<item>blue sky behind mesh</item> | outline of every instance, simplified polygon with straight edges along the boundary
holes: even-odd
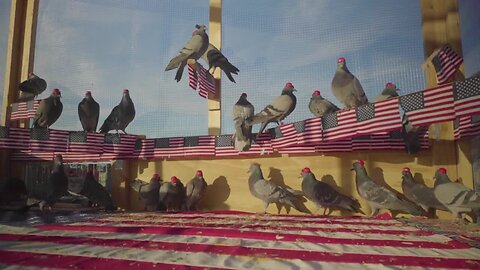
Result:
[[[292,122],[311,117],[307,104],[313,91],[319,89],[324,96],[340,106],[331,93],[330,86],[338,57],[345,57],[349,68],[360,80],[369,98],[373,98],[390,80],[402,89],[402,94],[420,90],[426,86],[422,68],[423,50],[419,1],[372,0],[366,1],[345,0],[341,1],[249,0],[235,1],[223,0],[223,21],[222,52],[241,70],[234,85],[222,75],[222,133],[227,134],[233,131],[231,111],[240,94],[245,91],[258,112],[279,94],[286,81],[292,82],[299,91],[297,109],[284,122]],[[74,130],[82,129],[77,114],[77,105],[86,90],[90,90],[101,106],[100,125],[121,98],[122,89],[129,88],[138,114],[126,131],[151,137],[203,135],[208,133],[207,102],[189,88],[186,70],[181,83],[174,82],[175,71],[164,72],[166,64],[186,42],[197,23],[209,24],[209,0],[183,0],[169,1],[147,0],[41,0],[39,11],[34,70],[48,81],[48,90],[39,97],[47,97],[52,88],[61,88],[65,112],[51,128]],[[4,15],[1,20],[0,52],[4,36]],[[5,1],[0,1],[0,12],[4,13]]]

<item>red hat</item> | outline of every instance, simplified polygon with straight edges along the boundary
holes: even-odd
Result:
[[[312,93],[315,95],[321,95],[321,94],[320,90],[316,90]]]
[[[124,95],[125,93],[129,93],[129,90],[128,89],[124,89],[123,91]]]
[[[411,173],[410,168],[406,167],[404,169],[403,167],[403,172],[409,172],[410,174],[410,171]]]
[[[336,62],[340,63],[344,63],[345,62],[345,58],[341,57],[337,59],[339,60]]]
[[[178,178],[176,176],[172,176],[170,180],[173,184],[174,183],[178,182]]]
[[[57,88],[56,88],[52,90],[52,94],[59,95],[61,95],[61,93],[59,89]]]
[[[294,88],[293,84],[291,82],[287,82],[285,86],[285,88]]]
[[[302,169],[302,173],[311,173],[311,172],[310,168],[306,167]]]
[[[152,177],[153,178],[159,178],[159,174],[158,173],[154,173]]]
[[[386,87],[392,87],[395,85],[391,82],[387,82],[386,85]]]
[[[91,91],[89,90],[87,90],[85,94],[87,96],[91,96]]]
[[[438,172],[442,174],[447,174],[447,170],[444,168],[440,168],[439,167]]]
[[[203,177],[203,173],[202,170],[197,170],[196,172],[196,176],[200,176]]]
[[[356,162],[363,166],[364,166],[365,162],[364,160],[357,160]]]

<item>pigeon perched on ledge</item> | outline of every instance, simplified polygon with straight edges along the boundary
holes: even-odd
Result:
[[[163,181],[160,177],[156,172],[152,177],[148,183],[141,180],[136,179],[131,181],[130,185],[133,189],[139,193],[139,197],[145,203],[144,211],[152,211],[156,210],[159,203],[159,191]]]
[[[63,105],[60,99],[61,97],[61,93],[59,89],[55,88],[50,96],[40,101],[40,102],[33,119],[33,128],[47,128],[51,126],[60,116],[63,110]]]
[[[85,132],[96,132],[99,116],[100,108],[98,103],[94,99],[91,94],[91,91],[86,91],[85,96],[82,100],[78,105],[78,113],[79,117],[82,127]]]
[[[182,210],[183,205],[185,200],[185,189],[183,184],[176,176],[172,176],[170,182],[166,182],[161,185],[159,192],[159,202],[165,206],[167,211],[177,211]]]
[[[339,108],[334,104],[321,96],[321,92],[319,90],[315,90],[312,94],[312,96],[309,103],[309,109],[311,113],[317,117],[321,117],[325,114],[333,113],[339,110]]]
[[[203,173],[201,170],[197,170],[197,171],[194,178],[192,179],[187,183],[185,188],[186,192],[186,210],[190,211],[194,211],[198,210],[198,204],[205,194],[207,190],[208,185],[203,177]]]
[[[376,102],[382,101],[393,97],[397,97],[399,96],[397,92],[399,90],[396,85],[391,82],[388,82],[385,86],[384,90],[379,94],[375,97],[373,101]]]
[[[103,124],[100,128],[100,133],[107,133],[111,130],[116,130],[117,134],[119,129],[120,130],[127,134],[125,130],[128,125],[132,122],[135,116],[135,107],[133,102],[130,97],[128,89],[123,89],[123,96],[121,100],[120,104],[119,104],[113,108],[109,116],[105,120]]]
[[[239,99],[236,103],[233,108],[233,119],[235,128],[234,139],[234,146],[237,151],[246,151],[250,149],[252,141],[252,126],[247,126],[247,121],[253,117],[254,113],[254,108],[252,104],[247,100],[247,93],[242,93]]]
[[[367,104],[368,100],[362,87],[358,79],[349,71],[347,67],[345,58],[339,58],[337,62],[337,68],[332,81],[331,87],[334,95],[340,102],[344,104],[347,109],[354,108]]]
[[[20,96],[18,100],[20,102],[33,100],[34,98],[42,93],[46,90],[47,86],[47,85],[46,81],[38,76],[32,72],[30,73],[29,74],[28,79],[24,81],[19,84],[19,89],[21,92]]]

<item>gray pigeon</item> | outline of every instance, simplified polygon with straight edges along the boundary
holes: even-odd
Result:
[[[53,168],[50,175],[46,180],[42,180],[38,178],[34,178],[26,181],[26,186],[28,193],[28,197],[37,201],[33,204],[25,206],[27,207],[23,210],[27,210],[31,207],[38,204],[43,213],[46,205],[50,209],[62,196],[67,195],[68,189],[68,180],[67,176],[64,171],[63,158],[60,154],[54,157]]]
[[[39,77],[32,72],[30,73],[29,74],[28,79],[24,81],[19,84],[19,89],[21,92],[21,94],[18,100],[21,101],[27,101],[32,100],[37,96],[44,92],[47,88],[47,84],[45,80]]]
[[[50,96],[40,101],[39,105],[36,111],[34,118],[33,127],[36,128],[40,127],[47,128],[51,126],[60,116],[63,110],[63,105],[60,99],[61,97],[61,93],[59,89],[55,88]]]
[[[90,91],[86,91],[85,96],[82,100],[78,105],[78,113],[79,117],[82,127],[85,132],[96,132],[99,116],[100,109],[99,105],[92,96]]]
[[[396,85],[391,82],[388,82],[385,86],[384,90],[379,94],[375,97],[373,101],[376,102],[382,101],[393,97],[397,97],[399,96],[397,92],[399,90]]]
[[[445,168],[441,168],[437,170],[435,175],[434,192],[435,197],[455,216],[455,218],[465,217],[465,213],[471,212],[472,210],[477,213],[480,208],[480,194],[474,191],[462,184],[457,182],[453,182],[448,178],[447,172]],[[479,218],[477,217],[477,223]]]
[[[254,116],[254,108],[252,104],[247,100],[247,93],[242,93],[239,99],[236,103],[233,108],[233,119],[235,127],[234,142],[235,149],[238,151],[246,151],[250,149],[252,141],[252,126],[249,126],[245,123]]]
[[[131,182],[130,185],[133,189],[139,193],[139,198],[144,202],[145,206],[144,211],[148,210],[152,211],[156,210],[159,202],[159,191],[163,181],[160,177],[156,172],[151,178],[149,184],[141,180],[136,179]]]
[[[180,81],[185,67],[188,59],[192,59],[197,60],[207,51],[209,44],[209,38],[206,32],[206,25],[196,25],[197,30],[194,31],[191,38],[174,58],[171,59],[165,70],[166,71],[177,68],[175,79],[178,83]]]
[[[306,198],[307,198],[315,204],[317,208],[317,212],[320,207],[324,207],[324,216],[328,208],[329,210],[337,209],[350,211],[356,213],[363,213],[360,209],[360,203],[356,200],[338,192],[328,184],[317,180],[315,176],[307,166],[301,172],[301,176],[303,177],[302,186],[302,190]]]
[[[339,108],[334,104],[321,96],[321,92],[319,90],[315,90],[312,94],[312,96],[309,103],[309,108],[312,114],[316,116],[317,117],[321,117],[325,114],[333,113],[339,110]]]
[[[402,120],[402,127],[401,132],[405,145],[405,149],[408,154],[415,154],[421,150],[421,144],[418,137],[419,137],[419,133],[420,131],[419,127],[414,127],[410,122],[407,115],[403,113]]]
[[[420,207],[408,201],[400,199],[395,193],[385,187],[378,184],[369,177],[364,166],[364,160],[360,160],[353,163],[353,169],[356,173],[356,185],[358,194],[367,201],[372,210],[371,216],[378,214],[379,210],[382,209],[397,210],[409,213],[413,215],[421,215],[425,213]]]
[[[295,205],[295,203],[298,199],[298,197],[290,191],[270,181],[265,180],[263,176],[262,171],[259,164],[253,163],[249,169],[250,176],[248,180],[249,189],[251,194],[255,197],[263,201],[264,205],[264,213],[267,213],[267,209],[270,203],[279,203],[288,205],[300,211]]]
[[[272,122],[276,122],[277,124],[288,116],[295,109],[296,105],[296,97],[292,92],[297,91],[294,87],[292,83],[287,82],[280,96],[273,100],[273,102],[265,107],[262,111],[253,116],[252,120],[246,124],[251,125],[262,123],[258,135],[262,133],[268,124]]]
[[[95,203],[104,207],[106,211],[113,211],[117,209],[110,195],[104,187],[96,180],[94,176],[93,171],[88,171],[86,175],[85,174],[85,179],[84,184],[82,190],[78,193],[88,198],[91,202]]]
[[[426,186],[415,181],[409,168],[404,168],[402,172],[402,190],[404,195],[410,200],[418,205],[423,208],[425,212],[429,212],[430,209],[437,209],[447,211],[449,210],[439,202],[435,196],[433,189]]]
[[[186,185],[186,210],[191,211],[199,210],[198,209],[198,204],[199,202],[205,194],[207,190],[207,186],[208,186],[204,178],[203,177],[203,173],[201,170],[197,170],[195,177],[189,181]]]
[[[181,210],[185,200],[185,189],[182,183],[177,177],[173,176],[170,181],[162,184],[159,190],[159,202],[165,206],[167,211],[177,211]]]
[[[368,100],[362,87],[358,79],[352,74],[351,74],[346,65],[346,62],[344,58],[339,58],[337,64],[337,68],[334,76],[332,80],[332,91],[334,95],[340,102],[344,104],[347,109],[354,108],[368,103]]]
[[[130,97],[128,89],[123,89],[123,96],[121,100],[120,104],[119,104],[113,108],[110,114],[106,119],[103,124],[100,128],[100,133],[107,133],[111,130],[117,130],[115,131],[121,130],[126,134],[125,128],[130,124],[128,123],[132,122],[135,116],[135,109],[134,104]]]
[[[233,79],[232,73],[237,75],[239,71],[239,69],[230,63],[226,57],[213,45],[209,44],[208,48],[204,54],[202,55],[202,59],[206,61],[209,65],[209,70],[212,75],[214,73],[216,68],[219,67],[224,72],[231,82],[235,82],[234,77]]]

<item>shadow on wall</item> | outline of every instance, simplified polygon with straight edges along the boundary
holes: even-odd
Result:
[[[354,192],[357,192],[352,188],[350,183],[347,184],[347,188],[343,188],[338,186],[333,176],[329,174],[325,175],[323,175],[320,181],[325,183],[332,187],[333,189],[339,193],[349,197],[354,198]],[[356,214],[342,209],[338,209],[332,208],[327,212],[327,215],[329,215],[335,210],[339,211],[342,216],[345,215],[349,215]]]
[[[200,209],[213,210],[228,210],[231,208],[224,202],[229,198],[231,191],[230,187],[227,180],[225,176],[219,176],[212,183],[207,186],[207,190],[204,196],[200,202]]]
[[[268,178],[270,178],[270,181],[281,187],[293,190],[296,192],[300,192],[302,191],[297,191],[285,184],[284,177],[281,172],[281,170],[274,167],[270,167],[270,172],[269,170]],[[307,213],[311,214],[311,211],[305,206],[305,202],[307,202],[307,199],[302,196],[298,196],[297,195],[298,199],[295,204],[295,205],[299,211],[303,213]],[[283,207],[285,207],[286,212],[289,213],[291,209],[290,210],[291,207],[287,205],[276,203],[276,205],[279,215],[280,213],[283,205]],[[297,181],[301,181],[300,177]]]

